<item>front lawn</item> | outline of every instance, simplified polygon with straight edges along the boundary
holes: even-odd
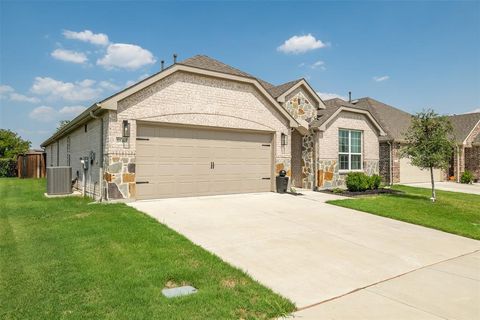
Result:
[[[263,319],[276,317],[294,311],[294,305],[256,282],[242,272],[232,267],[157,221],[123,204],[90,204],[88,199],[78,198],[44,199],[45,180],[0,179],[0,319],[248,319]],[[171,299],[164,298],[161,291],[165,286],[172,286],[188,284],[200,289],[197,294]]]
[[[475,239],[480,239],[480,196],[470,194],[451,192],[437,190],[437,201],[433,204],[430,199],[431,194],[431,190],[427,189],[404,186],[393,186],[393,189],[403,191],[403,194],[397,194],[383,195],[374,197],[328,201],[332,204],[375,214],[444,231]]]

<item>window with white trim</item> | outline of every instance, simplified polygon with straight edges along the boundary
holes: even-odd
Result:
[[[362,151],[362,132],[357,130],[340,129],[339,132],[339,169],[344,171],[363,170]]]

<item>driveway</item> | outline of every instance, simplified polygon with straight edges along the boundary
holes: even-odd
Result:
[[[296,316],[308,318],[348,318],[340,304],[344,303],[354,316],[357,308],[370,313],[369,317],[382,316],[381,310],[391,311],[398,318],[446,318],[457,310],[468,319],[479,316],[480,294],[480,282],[478,271],[480,267],[480,256],[476,251],[480,249],[480,242],[427,228],[327,204],[325,200],[339,197],[313,192],[306,192],[304,196],[296,196],[268,193],[141,201],[128,204],[150,215],[231,264],[244,270],[263,284],[295,302],[300,311]]]
[[[453,182],[435,182],[435,185],[436,189],[440,190],[456,192],[465,193],[475,194],[480,195],[480,185],[479,183],[469,184],[464,184]],[[404,185],[410,186],[430,189],[432,184],[428,183],[412,183],[410,184],[406,184]]]

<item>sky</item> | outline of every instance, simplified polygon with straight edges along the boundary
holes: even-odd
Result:
[[[412,113],[431,107],[442,115],[480,111],[480,1],[437,2],[433,1],[304,2],[300,1],[264,2],[211,2],[103,1],[33,2],[0,0],[0,127],[14,131],[37,147],[55,131],[59,121],[72,119],[87,107],[139,80],[158,71],[162,59],[170,66],[173,52],[182,60],[197,54],[205,54],[274,84],[279,84],[304,77],[324,100],[336,96],[346,98],[351,90],[353,99],[368,96]]]

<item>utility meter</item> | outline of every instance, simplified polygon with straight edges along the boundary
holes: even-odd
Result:
[[[83,170],[88,170],[89,166],[89,157],[84,157],[80,158],[80,161],[82,165]]]

